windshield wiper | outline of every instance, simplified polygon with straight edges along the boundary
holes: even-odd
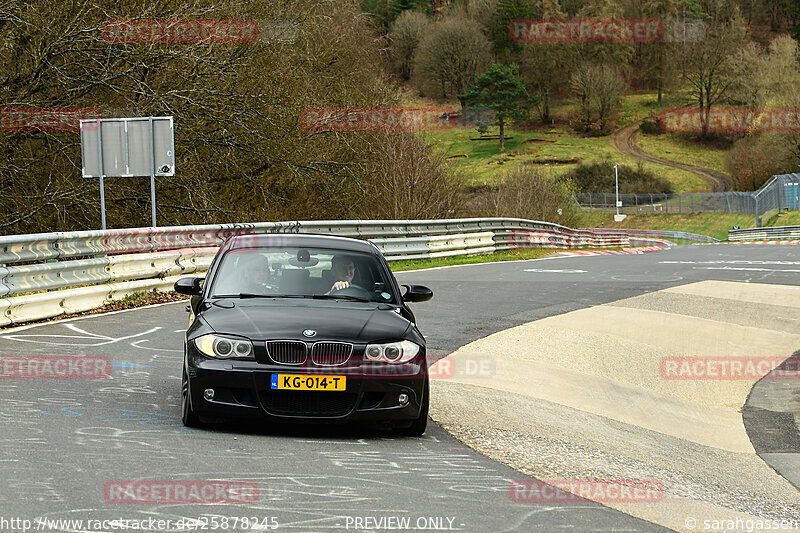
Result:
[[[310,295],[298,294],[259,294],[243,293],[239,295],[242,298],[301,298],[310,298]]]
[[[240,294],[222,295],[214,295],[215,298],[238,298],[242,299],[253,298],[310,298],[310,295],[288,294],[269,294],[247,293],[238,293]]]
[[[340,299],[352,301],[364,302],[368,303],[373,301],[368,299],[347,295],[334,295],[318,294],[311,296],[315,299]]]
[[[316,294],[312,295],[298,294],[269,294],[247,293],[238,293],[240,294],[224,295],[214,295],[215,298],[238,298],[242,299],[257,298],[286,298],[309,299],[328,299],[345,300],[363,302],[367,303],[372,302],[372,300],[348,295],[334,295]]]

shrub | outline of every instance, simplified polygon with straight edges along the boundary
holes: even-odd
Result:
[[[614,165],[609,161],[596,163],[579,165],[575,170],[569,172],[565,175],[573,180],[578,191],[582,193],[615,193],[615,172]],[[619,190],[621,194],[637,193],[641,194],[654,193],[669,194],[674,191],[670,182],[657,176],[644,168],[640,161],[636,167],[624,165],[619,165]]]
[[[451,218],[459,215],[462,199],[459,193],[460,178],[449,169],[444,151],[435,151],[419,136],[409,132],[391,132],[376,135],[361,177],[351,191],[350,210],[348,214],[351,218],[387,219]]]
[[[650,111],[647,118],[643,120],[640,126],[640,131],[645,134],[655,135],[664,133],[658,115],[651,111]]]
[[[772,175],[792,172],[791,165],[786,165],[789,158],[785,151],[785,147],[778,137],[774,135],[766,135],[761,137],[747,137],[737,141],[726,155],[725,166],[732,178],[735,190],[742,191],[754,191],[761,187]]]
[[[540,169],[526,166],[521,166],[504,174],[502,183],[492,191],[488,192],[482,206],[485,216],[512,217],[552,222],[568,226],[575,224],[578,217],[573,185],[568,178],[545,175]]]

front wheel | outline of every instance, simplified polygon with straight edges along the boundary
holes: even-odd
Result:
[[[423,398],[419,417],[409,424],[411,425],[395,427],[395,433],[404,436],[422,436],[426,430],[429,410],[429,398],[430,394],[429,389],[429,380],[426,378],[423,390]]]
[[[182,422],[184,426],[196,428],[202,425],[198,414],[193,410],[189,389],[189,382],[187,373],[184,366],[182,376],[181,406],[182,408]]]

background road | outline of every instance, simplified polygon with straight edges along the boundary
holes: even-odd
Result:
[[[664,529],[596,504],[533,505],[510,501],[508,483],[523,476],[464,447],[433,424],[422,438],[405,439],[362,428],[328,428],[259,427],[249,424],[203,430],[183,429],[179,419],[180,385],[183,333],[186,323],[185,302],[32,327],[0,334],[0,355],[92,355],[109,357],[113,364],[112,380],[0,380],[0,498],[4,503],[1,518],[143,519],[212,516],[276,517],[281,530],[308,531],[354,530],[354,517],[406,516],[423,525],[432,517],[459,531],[550,531],[557,528],[627,531]],[[721,245],[677,247],[660,253],[559,258],[447,268],[397,274],[400,283],[424,283],[435,291],[435,299],[414,308],[433,357],[440,357],[473,340],[533,320],[681,284],[708,279],[800,285],[800,261],[794,246]],[[104,502],[103,487],[107,481],[128,479],[166,480],[232,479],[257,481],[261,493],[257,503],[244,505],[173,505],[111,504]],[[83,531],[73,527],[53,530]]]
[[[636,144],[635,139],[640,127],[640,123],[635,123],[614,132],[611,137],[612,145],[620,152],[625,155],[639,159],[681,169],[696,174],[708,182],[711,192],[718,192],[731,191],[733,184],[731,178],[727,175],[717,171],[700,167],[663,159],[647,153],[640,149]]]

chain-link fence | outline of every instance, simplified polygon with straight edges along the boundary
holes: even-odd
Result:
[[[728,213],[751,214],[757,217],[757,226],[760,227],[762,215],[777,210],[800,210],[800,174],[775,175],[757,191],[753,192],[684,193],[664,194],[619,194],[619,214],[699,213]],[[616,195],[612,193],[580,193],[575,195],[581,211],[590,212],[617,213]]]

